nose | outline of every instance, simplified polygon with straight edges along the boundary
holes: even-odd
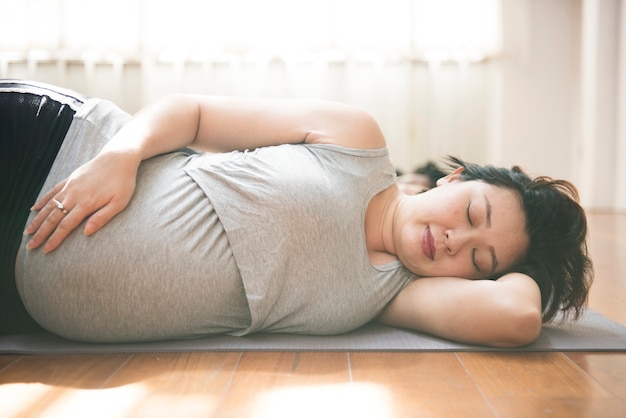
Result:
[[[459,229],[448,229],[444,231],[445,241],[445,249],[446,253],[450,255],[454,255],[458,253],[467,246],[475,245],[476,238],[474,234],[470,231]]]

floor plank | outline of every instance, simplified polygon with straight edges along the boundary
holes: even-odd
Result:
[[[303,353],[282,352],[278,353],[244,353],[231,383],[228,393],[215,416],[240,418],[251,417],[325,417],[346,416],[344,406],[354,400],[355,390],[350,384],[347,353]]]
[[[3,369],[0,375],[0,403],[2,410],[1,417],[22,417],[67,416],[77,408],[86,410],[90,416],[95,416],[92,412],[94,407],[84,395],[91,395],[99,393],[91,389],[100,389],[128,359],[129,355],[102,355],[33,356],[24,356],[9,366]]]
[[[0,355],[0,373],[7,367],[8,367],[20,359],[23,356],[17,355]]]
[[[590,399],[568,398],[507,398],[492,400],[501,418],[589,418],[624,418],[624,413],[626,405],[623,401],[615,398],[602,399],[594,398]]]
[[[621,399],[626,401],[626,355],[623,353],[569,353],[566,355],[583,370],[601,384],[605,389]],[[626,412],[626,407],[623,411]]]
[[[127,393],[128,416],[136,418],[161,416],[182,417],[208,417],[216,411],[226,393],[240,357],[240,353],[162,353],[136,355],[106,384],[106,388],[118,388],[118,392]]]
[[[455,416],[472,417],[488,417],[495,416],[493,411],[459,361],[454,353],[356,353],[350,355],[353,379],[355,383],[368,384],[378,389],[382,407],[381,414],[373,416],[398,417],[451,417]]]
[[[604,387],[562,353],[459,353],[459,358],[473,378],[475,383],[493,406],[500,417],[528,417],[551,416],[576,417],[608,417],[621,410],[622,401]]]

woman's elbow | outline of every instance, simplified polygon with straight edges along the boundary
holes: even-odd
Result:
[[[532,308],[531,309],[519,310],[511,313],[508,319],[508,323],[506,335],[499,346],[504,347],[512,348],[525,346],[530,344],[537,340],[541,333],[542,327],[542,314],[540,310]]]

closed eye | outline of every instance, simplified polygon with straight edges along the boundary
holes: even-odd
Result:
[[[477,272],[480,272],[480,269],[477,264],[476,259],[475,252],[476,254],[476,249],[472,249],[471,255],[472,261],[472,263]],[[472,225],[473,227],[473,222],[470,214],[470,210],[471,202],[469,202],[466,209],[466,213],[467,219],[471,227]]]
[[[476,251],[476,249],[472,249],[471,258],[472,256],[472,262],[477,272],[479,272],[481,271],[478,265],[477,264],[475,255]]]

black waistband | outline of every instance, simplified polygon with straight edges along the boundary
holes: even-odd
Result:
[[[84,98],[68,90],[54,87],[40,83],[15,80],[0,80],[0,334],[6,334],[32,331],[39,329],[24,308],[15,286],[15,260],[29,212],[50,170],[76,112],[84,102]]]
[[[7,79],[0,79],[0,93],[9,92],[31,94],[41,96],[46,96],[54,101],[69,106],[75,113],[84,103],[87,98],[71,90],[34,81],[30,81]]]

